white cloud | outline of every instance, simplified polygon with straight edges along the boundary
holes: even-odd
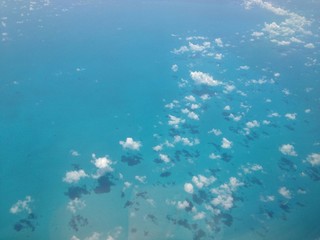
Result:
[[[190,111],[187,116],[191,119],[195,120],[199,120],[199,116],[195,113],[196,112]]]
[[[174,116],[173,115],[169,115],[169,119],[168,124],[170,125],[174,125],[177,129],[179,125],[179,124],[184,123],[185,123],[185,120]]]
[[[275,200],[275,196],[271,195],[266,195],[268,196],[263,197],[265,196],[261,196],[260,199],[262,202],[273,202]]]
[[[285,187],[281,187],[281,189],[280,187],[278,191],[279,193],[279,194],[288,199],[291,199],[292,196],[290,190],[289,190]]]
[[[180,209],[184,209],[189,207],[190,205],[188,201],[184,200],[183,202],[179,201],[177,203],[177,208]]]
[[[314,44],[312,43],[307,43],[309,44],[305,44],[304,47],[307,48],[311,49],[315,48]]]
[[[119,144],[125,149],[127,148],[133,150],[139,150],[142,145],[141,142],[137,141],[134,141],[133,138],[129,137],[128,138],[127,136],[126,141],[119,141]]]
[[[216,60],[221,60],[223,58],[223,54],[219,53],[216,53],[214,57]]]
[[[185,98],[187,101],[194,102],[196,101],[196,98],[192,95],[188,95],[190,96],[186,96]]]
[[[18,200],[10,209],[10,213],[15,214],[19,213],[20,212],[25,211],[29,214],[33,213],[32,212],[32,210],[30,206],[29,206],[32,201],[33,201],[31,197],[32,196],[26,196],[24,200]]]
[[[297,113],[288,113],[284,115],[286,116],[285,117],[290,120],[295,120],[297,115]]]
[[[159,158],[166,163],[169,163],[171,161],[168,155],[164,154],[159,154]]]
[[[197,213],[197,214],[193,216],[193,220],[199,220],[204,219],[206,215],[205,212],[201,212]]]
[[[211,97],[207,94],[204,94],[199,97],[204,101],[211,99],[209,98]]]
[[[241,120],[242,118],[242,116],[241,115],[235,116],[235,115],[231,113],[229,116],[229,118],[230,118],[235,121],[237,122]]]
[[[64,182],[70,183],[74,183],[78,182],[81,178],[88,177],[88,176],[85,172],[84,170],[74,170],[76,171],[71,171],[67,172],[64,178],[63,179]]]
[[[162,145],[157,145],[153,147],[153,150],[159,152],[157,151],[161,151],[163,149]]]
[[[260,171],[264,170],[263,169],[263,167],[261,165],[257,164],[252,164],[254,165],[249,165],[245,167],[244,166],[242,167],[243,171],[245,174],[249,174],[253,172]]]
[[[202,84],[210,86],[216,86],[220,84],[221,83],[217,80],[214,80],[212,76],[211,77],[208,73],[204,73],[199,71],[193,71],[195,72],[190,72],[190,77],[194,80],[196,84]]]
[[[193,110],[198,109],[202,106],[199,104],[191,104],[190,108]]]
[[[212,152],[209,156],[210,159],[215,159],[213,160],[219,159],[222,157],[219,155],[217,155],[213,153]]]
[[[319,166],[320,164],[320,154],[318,153],[313,153],[309,155],[308,154],[307,161],[313,166]]]
[[[186,137],[182,137],[178,135],[174,136],[174,143],[180,143],[180,141],[183,145],[190,146],[196,145],[200,143],[199,139],[195,138],[196,139],[191,139],[190,141],[190,139]]]
[[[259,32],[255,31],[250,35],[253,37],[259,38],[260,37],[264,35],[264,33],[263,32]]]
[[[172,65],[171,69],[173,72],[177,72],[179,68],[177,64],[173,64],[175,65]]]
[[[190,183],[185,183],[184,186],[184,190],[188,193],[192,194],[194,192],[194,188],[192,184]]]
[[[77,157],[81,155],[75,150],[70,150],[71,155],[75,157]]]
[[[249,128],[259,127],[260,125],[260,123],[258,121],[254,120],[252,121],[250,123],[250,121],[246,123],[246,126]]]
[[[186,46],[182,46],[178,49],[174,49],[172,52],[175,54],[182,54],[189,51],[188,47]]]
[[[79,238],[74,235],[69,239],[72,240],[81,240]]]
[[[225,89],[224,93],[229,93],[235,90],[237,88],[233,85],[226,84],[224,87]]]
[[[95,166],[97,169],[97,171],[95,175],[92,175],[93,178],[98,178],[102,176],[107,172],[111,172],[115,170],[110,166],[113,164],[111,160],[108,157],[108,156],[98,158],[97,159],[95,154],[92,154],[92,158],[93,158],[91,161]]]
[[[192,181],[196,187],[197,186],[200,189],[205,186],[207,187],[208,186],[215,181],[216,181],[216,178],[212,176],[208,178],[202,175],[192,176]]]
[[[230,111],[231,109],[232,108],[228,105],[224,107],[225,112],[226,111]]]
[[[147,177],[145,176],[135,176],[135,179],[140,182],[142,183],[146,183],[146,181]]]
[[[210,48],[211,44],[210,42],[205,42],[201,45],[197,44],[192,44],[194,43],[189,42],[189,49],[194,52],[201,52],[208,48]]]
[[[213,127],[213,129],[208,132],[208,133],[212,133],[217,136],[221,135],[222,133],[223,132],[219,129],[214,129]]]
[[[77,211],[78,210],[83,209],[86,205],[84,201],[85,200],[78,199],[80,198],[76,198],[74,199],[69,201],[67,207],[67,209],[73,213],[76,213]]]
[[[87,240],[99,240],[101,236],[101,234],[96,232],[95,231],[92,235],[84,239]]]
[[[233,177],[232,176],[229,180],[229,185],[232,191],[234,191],[239,187],[244,185],[244,183],[240,182],[237,178]]]
[[[232,146],[232,142],[227,139],[228,138],[223,138],[222,141],[221,147],[227,149],[231,148]]]
[[[245,65],[243,66],[241,66],[237,69],[242,70],[248,70],[251,68],[249,66]]]
[[[283,145],[279,148],[279,150],[280,152],[285,155],[293,156],[297,156],[297,154],[294,149],[294,146],[289,144],[285,144]]]
[[[223,44],[223,42],[221,38],[217,38],[216,37],[215,42],[217,45],[217,46],[221,47],[225,46]]]
[[[110,172],[113,171],[113,170],[110,165],[112,164],[112,162],[108,157],[108,156],[98,158],[97,159],[95,154],[92,154],[93,159],[92,162],[97,168],[101,169],[105,169]]]

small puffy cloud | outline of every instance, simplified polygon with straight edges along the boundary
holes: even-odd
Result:
[[[232,176],[229,180],[229,185],[232,191],[236,190],[237,188],[244,185],[244,183],[239,181],[237,178],[233,177]]]
[[[180,209],[184,209],[189,207],[190,205],[188,201],[184,200],[185,201],[180,202],[182,201],[178,201],[177,204],[177,208]]]
[[[274,73],[274,77],[278,77],[276,78],[280,77],[280,73],[276,72],[278,73]]]
[[[209,98],[211,97],[207,94],[204,94],[199,97],[204,101],[211,99]]]
[[[266,195],[268,196],[261,196],[260,199],[262,202],[273,202],[275,200],[275,196],[271,195]]]
[[[217,136],[221,135],[222,133],[223,132],[219,129],[214,129],[213,127],[213,129],[208,132],[208,133],[212,133]]]
[[[137,141],[134,141],[133,138],[129,137],[128,138],[127,136],[126,141],[119,141],[119,143],[124,149],[139,150],[142,145],[141,142]]]
[[[145,176],[135,176],[135,179],[140,182],[142,183],[146,183],[146,181],[147,177]]]
[[[84,239],[87,240],[100,240],[101,234],[96,232],[95,231],[92,235]]]
[[[248,164],[248,166],[244,166],[242,167],[243,171],[245,174],[249,174],[253,172],[262,171],[263,169],[263,167],[262,166],[258,164],[254,164],[252,165]]]
[[[189,51],[188,47],[186,46],[182,46],[178,49],[175,49],[172,51],[173,53],[178,55],[181,54],[182,54]]]
[[[216,53],[214,56],[215,59],[217,60],[221,60],[223,58],[223,54],[219,53]]]
[[[159,157],[163,162],[168,163],[171,161],[168,155],[164,154],[159,154]]]
[[[254,120],[252,121],[250,121],[246,123],[246,126],[249,128],[259,127],[260,125],[258,121]]]
[[[224,107],[225,112],[226,111],[230,111],[231,109],[232,108],[228,105]]]
[[[213,77],[207,73],[205,73],[198,71],[193,71],[195,72],[190,72],[190,77],[194,80],[196,84],[200,84],[211,86],[216,86],[220,84],[221,83],[217,80],[213,79]]]
[[[205,186],[207,187],[208,186],[215,181],[216,181],[216,178],[212,176],[208,178],[202,175],[192,176],[192,181],[196,187],[197,186],[200,189]]]
[[[185,182],[184,187],[185,192],[192,194],[194,192],[194,188],[192,184],[190,183],[186,183]]]
[[[237,69],[242,70],[248,70],[251,68],[249,66],[245,65],[243,66],[241,66]]]
[[[79,151],[74,150],[70,150],[70,154],[75,157],[77,157],[81,155],[77,152]]]
[[[291,199],[292,197],[290,190],[289,190],[285,187],[281,187],[281,189],[280,187],[278,191],[279,193],[279,194],[288,199]]]
[[[112,162],[108,157],[108,156],[98,158],[97,159],[95,154],[92,154],[93,159],[92,162],[97,168],[102,169],[107,169],[107,171],[112,172],[110,171],[114,171],[113,170],[110,165],[112,164]]]
[[[95,154],[92,154],[93,161],[92,159],[91,161],[95,166],[97,169],[97,173],[91,177],[96,178],[98,178],[102,176],[107,172],[111,172],[115,170],[110,166],[113,164],[111,160],[108,157],[108,156],[98,158],[97,159]]]
[[[211,205],[217,206],[221,205],[225,210],[228,210],[233,207],[233,200],[234,200],[232,196],[233,195],[225,194],[221,194],[216,197],[212,199],[211,203],[213,204]]]
[[[192,95],[188,95],[190,96],[186,96],[185,98],[187,101],[194,102],[196,101],[196,98]]]
[[[200,118],[199,117],[195,112],[191,111],[190,111],[187,116],[191,119],[195,120],[199,120]]]
[[[221,147],[225,149],[228,149],[232,147],[232,142],[227,139],[228,138],[223,138],[222,141]]]
[[[86,205],[84,201],[78,198],[76,198],[74,199],[69,201],[68,206],[67,204],[67,209],[73,213],[76,213],[77,211],[78,210],[83,209]]]
[[[307,43],[309,44],[305,44],[304,47],[307,48],[311,49],[315,48],[314,44],[312,43]]]
[[[179,68],[177,64],[173,64],[175,65],[172,65],[171,69],[173,72],[177,72]]]
[[[286,116],[285,117],[290,120],[295,120],[297,115],[297,113],[288,113],[284,115]]]
[[[182,137],[178,135],[177,135],[175,136],[174,137],[174,143],[180,143],[180,142],[184,145],[188,146],[192,146],[196,145],[200,143],[199,139],[195,138],[196,139],[191,139],[190,141],[190,139],[186,137]]]
[[[157,151],[161,151],[163,149],[162,145],[157,145],[153,147],[153,150],[159,152]]]
[[[240,115],[237,116],[231,113],[229,116],[229,118],[237,122],[241,120],[242,118],[242,116]]]
[[[209,156],[209,158],[214,160],[219,159],[222,157],[219,155],[217,155],[213,153],[212,152]]]
[[[205,42],[201,45],[197,44],[192,44],[194,43],[189,42],[189,49],[194,52],[201,52],[208,48],[210,48],[211,44],[210,42]]]
[[[264,35],[264,33],[262,32],[258,32],[256,31],[252,33],[251,36],[254,37],[258,38]]]
[[[319,166],[320,164],[320,154],[318,153],[313,153],[309,155],[308,156],[306,160],[308,162],[313,166]]]
[[[19,213],[23,211],[27,212],[29,214],[33,213],[32,212],[32,208],[31,210],[30,203],[34,200],[32,200],[31,196],[26,196],[24,200],[18,200],[10,209],[10,213],[15,214]]]
[[[197,214],[193,216],[193,220],[199,220],[204,219],[206,215],[205,212],[198,212]]]
[[[292,156],[297,156],[297,154],[294,149],[294,146],[290,144],[285,144],[281,146],[280,146],[279,150],[282,154]]]
[[[168,124],[171,125],[175,126],[176,128],[180,125],[178,124],[185,123],[185,120],[174,116],[173,115],[169,115],[169,119]]]
[[[64,178],[63,179],[64,182],[70,183],[74,183],[78,182],[81,178],[88,177],[88,176],[85,172],[84,170],[74,170],[76,171],[71,171],[67,172]]]
[[[223,45],[224,47],[223,42],[221,38],[216,38],[215,41],[216,45],[220,47],[223,47]]]
[[[193,104],[195,103],[191,104],[190,108],[193,110],[198,109],[202,106],[199,104]]]
[[[69,239],[72,240],[81,240],[79,238],[74,235]]]

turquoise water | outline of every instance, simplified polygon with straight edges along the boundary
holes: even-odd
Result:
[[[320,161],[319,116],[319,3],[312,1],[269,2],[249,1],[128,1],[21,1],[0,1],[0,143],[0,191],[0,239],[269,239],[319,239]]]

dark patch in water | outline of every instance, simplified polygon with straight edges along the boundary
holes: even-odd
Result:
[[[80,215],[77,215],[73,216],[69,222],[69,226],[75,231],[79,231],[79,228],[82,227],[87,226],[88,224],[88,219]]]
[[[160,177],[167,177],[171,176],[171,172],[164,172],[160,174]]]
[[[288,213],[292,210],[291,209],[289,205],[288,206],[288,202],[284,202],[280,201],[279,206],[281,209]]]
[[[137,165],[141,163],[142,157],[140,154],[133,155],[131,154],[126,154],[128,155],[124,155],[121,157],[121,161],[128,164],[128,166],[133,166]]]
[[[314,181],[319,181],[320,179],[320,173],[319,168],[311,167],[309,167],[306,171],[307,175]]]
[[[185,124],[182,125],[183,129],[185,129],[189,131],[189,133],[193,134],[194,135],[201,133],[199,131],[199,126],[194,125],[185,123]]]
[[[203,238],[206,238],[206,233],[201,229],[200,229],[194,233],[193,240],[199,240]]]
[[[286,158],[282,157],[279,161],[278,163],[278,167],[282,170],[289,172],[292,171],[296,171],[296,167],[297,168],[295,164],[290,160]]]
[[[233,158],[232,155],[226,154],[228,153],[224,153],[221,155],[221,159],[226,162],[230,162],[232,159]]]
[[[32,231],[32,232],[35,231],[35,221],[37,218],[35,214],[31,213],[25,218],[21,219],[16,223],[15,223],[13,227],[15,231],[20,232],[21,230],[25,230],[28,229]]]
[[[158,224],[158,220],[155,215],[151,214],[148,214],[146,217],[147,220],[151,221],[155,224],[157,225]]]
[[[112,186],[116,185],[110,180],[111,176],[112,175],[108,174],[103,176],[98,179],[98,185],[94,190],[95,193],[98,194],[107,193],[111,191],[111,186]]]
[[[63,193],[66,195],[72,200],[74,200],[76,198],[81,198],[82,195],[86,195],[91,193],[87,190],[87,189],[86,185],[84,185],[80,187],[78,186],[73,186],[69,187],[67,192]]]

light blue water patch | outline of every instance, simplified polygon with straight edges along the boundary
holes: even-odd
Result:
[[[319,239],[320,233],[316,224],[319,220],[317,202],[319,194],[320,167],[319,134],[319,44],[316,38],[320,28],[316,2],[309,1],[302,6],[297,0],[289,3],[254,1],[147,1],[41,1],[0,1],[1,40],[0,45],[0,157],[1,161],[0,180],[0,239],[287,239]]]

